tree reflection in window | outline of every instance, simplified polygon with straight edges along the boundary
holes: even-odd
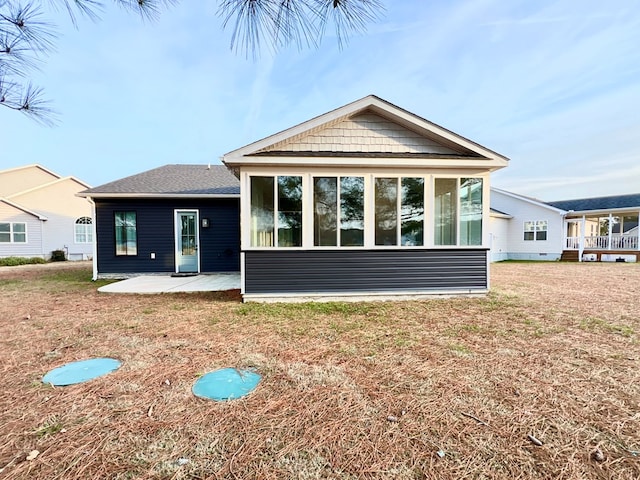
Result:
[[[401,245],[406,246],[422,246],[424,243],[424,178],[401,178]]]
[[[482,178],[462,178],[460,181],[460,245],[482,245],[482,212],[483,208],[482,201]]]
[[[364,246],[364,177],[340,177],[340,246]]]
[[[302,177],[298,176],[278,176],[278,247],[293,247],[302,246]]]

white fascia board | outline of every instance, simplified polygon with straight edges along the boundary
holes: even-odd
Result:
[[[252,156],[247,158],[224,161],[230,166],[250,165],[254,166],[301,167],[305,166],[314,167],[379,167],[402,168],[418,167],[439,168],[481,168],[492,171],[505,167],[505,161],[486,158],[464,157],[430,158],[386,157],[352,157],[338,156],[322,157],[286,156]]]
[[[348,117],[365,110],[370,109],[392,121],[398,122],[406,127],[436,136],[474,152],[482,156],[500,163],[500,167],[507,166],[509,159],[466,138],[414,114],[372,95],[370,95],[341,107],[285,130],[252,143],[248,145],[227,153],[221,159],[224,164],[233,165],[251,164],[255,162],[255,157],[247,158],[246,157],[273,144],[277,143],[333,121],[341,117]]]
[[[25,169],[34,168],[34,167],[40,169],[49,174],[57,178],[61,178],[60,175],[59,175],[52,171],[38,164],[29,164],[23,166],[15,167],[3,170],[0,170],[0,174],[2,174]]]
[[[90,193],[78,192],[76,196],[93,199],[108,198],[161,198],[188,199],[193,198],[197,199],[204,198],[240,198],[240,194],[187,194],[183,195],[179,194],[168,194],[138,193],[134,194],[128,193]]]
[[[491,190],[505,195],[537,206],[551,210],[561,215],[565,215],[568,211],[557,208],[538,200],[523,196],[494,187],[491,187]]]
[[[15,208],[33,216],[37,218],[42,221],[47,221],[48,219],[47,217],[40,214],[36,212],[26,208],[5,198],[0,198],[0,202],[6,203],[7,204]]]

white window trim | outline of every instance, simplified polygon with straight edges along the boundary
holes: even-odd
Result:
[[[85,245],[93,243],[93,218],[85,215],[76,219],[74,223],[74,244]],[[79,226],[84,227],[84,231],[85,239],[91,237],[90,241],[81,242],[77,241],[77,232],[76,228]],[[78,221],[85,218],[89,218],[91,221],[91,223],[78,223]]]
[[[548,220],[524,220],[523,223],[522,233],[523,237],[523,242],[541,242],[548,241],[549,236],[548,229],[549,224]],[[537,233],[540,231],[545,231],[548,237],[543,240],[537,240]],[[524,236],[525,233],[533,233],[533,239],[529,240],[525,239]],[[538,230],[538,224],[543,222],[546,224],[546,228],[543,230]],[[526,223],[533,223],[533,230],[526,230]]]
[[[370,250],[401,249],[405,250],[418,249],[442,250],[455,249],[465,250],[482,248],[488,249],[488,235],[490,178],[489,173],[473,174],[462,171],[455,171],[455,173],[423,172],[411,169],[405,171],[394,173],[384,171],[332,170],[320,168],[304,171],[293,169],[278,171],[267,169],[248,169],[241,172],[241,188],[243,193],[241,197],[241,247],[242,251],[303,250]],[[313,177],[348,177],[364,177],[364,246],[314,246],[313,229],[313,216],[307,212],[313,212]],[[277,207],[274,222],[274,246],[264,247],[251,246],[251,180],[253,176],[274,177],[275,203],[277,203],[277,176],[302,176],[302,198],[302,247],[277,247]],[[370,227],[375,224],[374,196],[375,192],[375,178],[424,178],[424,200],[425,204],[424,219],[424,246],[383,245],[375,245],[375,229]],[[461,178],[481,178],[483,183],[482,244],[460,246],[460,198],[457,194],[457,212],[456,216],[457,228],[455,245],[434,245],[434,233],[433,223],[435,216],[434,206],[432,201],[436,178],[454,178],[458,180],[458,191]]]
[[[0,243],[5,244],[28,244],[28,226],[27,222],[0,222],[0,223],[4,223],[9,224],[9,242],[0,242]],[[25,238],[25,242],[16,242],[14,236],[16,233],[20,234],[24,234]],[[14,225],[24,225],[24,232],[15,232]]]

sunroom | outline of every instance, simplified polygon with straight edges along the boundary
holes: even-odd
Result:
[[[241,258],[243,299],[250,301],[385,298],[432,295],[484,294],[488,288],[488,261],[489,173],[508,164],[506,158],[378,98],[370,96],[228,154],[222,160],[237,171],[241,186]]]

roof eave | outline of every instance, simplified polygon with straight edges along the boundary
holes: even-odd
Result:
[[[103,193],[81,192],[75,195],[80,197],[96,199],[103,198],[240,198],[240,194],[190,194],[168,193]]]

